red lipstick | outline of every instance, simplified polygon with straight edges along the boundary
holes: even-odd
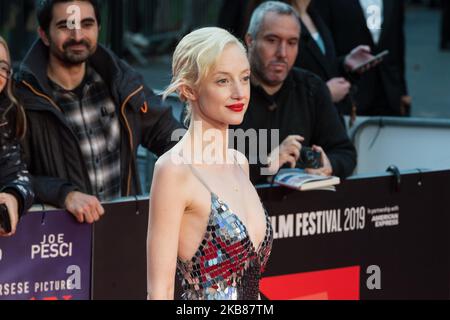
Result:
[[[241,112],[244,110],[245,104],[241,103],[237,104],[235,104],[233,105],[228,106],[226,107],[234,112],[240,113]]]

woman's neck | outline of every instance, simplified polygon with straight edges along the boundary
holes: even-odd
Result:
[[[206,120],[195,117],[191,121],[189,128],[185,137],[186,138],[184,146],[188,150],[182,150],[189,152],[187,156],[188,160],[192,160],[192,164],[228,164],[230,160],[228,151],[229,147],[229,129],[228,125],[221,125],[213,124]]]
[[[298,12],[298,13],[300,16],[304,16],[307,15],[307,11],[310,4],[311,0],[297,0],[295,4],[295,7]]]

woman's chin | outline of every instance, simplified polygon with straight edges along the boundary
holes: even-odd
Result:
[[[244,119],[244,113],[242,113],[228,118],[226,122],[230,126],[236,126],[241,125]]]

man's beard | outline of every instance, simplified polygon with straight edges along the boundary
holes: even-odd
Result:
[[[253,52],[251,59],[250,58],[252,72],[256,79],[266,85],[272,87],[278,86],[284,82],[284,80],[280,81],[280,80],[269,79],[266,74],[264,64],[261,59],[257,52]]]
[[[53,43],[50,43],[50,49],[53,54],[61,61],[65,64],[73,66],[75,65],[79,65],[85,62],[94,54],[96,50],[96,46],[92,47],[88,41],[82,39],[79,43],[74,40],[70,40],[63,44],[63,51],[59,50]],[[70,47],[76,45],[84,45],[87,50],[80,51],[76,52],[70,50]]]

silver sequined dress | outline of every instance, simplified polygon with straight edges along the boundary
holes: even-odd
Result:
[[[206,231],[202,242],[194,256],[190,261],[182,261],[178,258],[177,267],[177,272],[182,282],[183,292],[183,299],[188,300],[257,300],[259,296],[259,281],[270,256],[273,239],[273,232],[270,219],[266,211],[266,227],[265,238],[258,248],[255,248],[243,223],[217,195],[211,192],[211,212]],[[202,183],[210,190],[201,178],[196,174]]]

